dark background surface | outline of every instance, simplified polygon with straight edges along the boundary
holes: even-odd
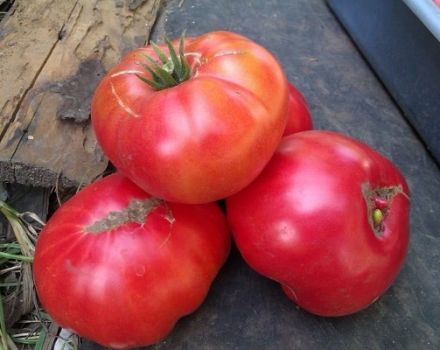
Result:
[[[354,315],[335,319],[317,317],[300,310],[285,296],[277,284],[258,275],[247,267],[235,249],[213,285],[205,302],[195,313],[182,319],[166,340],[148,348],[149,350],[182,349],[254,349],[440,349],[440,174],[439,169],[392,99],[323,0],[234,1],[230,0],[177,0],[167,1],[154,31],[153,39],[160,39],[164,33],[175,38],[184,30],[190,35],[197,35],[207,31],[222,29],[236,31],[249,37],[272,51],[284,67],[288,78],[302,91],[310,106],[316,128],[339,131],[361,140],[383,153],[399,167],[407,179],[412,192],[411,235],[409,254],[403,269],[392,287],[375,303],[367,309]],[[81,349],[99,349],[96,345],[84,341]]]
[[[440,162],[440,43],[434,36],[402,0],[327,0],[343,25],[384,83],[391,94],[402,109],[405,116],[421,136],[430,152]]]

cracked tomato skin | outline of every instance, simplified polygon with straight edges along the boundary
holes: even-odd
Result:
[[[400,270],[407,252],[409,237],[409,190],[404,178],[391,162],[368,146],[346,136],[334,132],[317,130],[301,132],[284,138],[271,161],[258,178],[243,191],[227,199],[227,216],[236,243],[243,257],[249,265],[259,273],[280,283],[288,297],[309,312],[324,316],[339,316],[354,313],[366,307],[377,299],[391,284]]]
[[[58,324],[109,348],[128,348],[144,346],[158,342],[170,332],[179,318],[194,311],[203,301],[213,280],[226,259],[230,248],[230,237],[224,216],[217,204],[191,205],[167,203],[151,197],[121,175],[113,174],[88,186],[60,207],[51,218],[41,233],[37,243],[34,264],[34,276],[38,295],[43,306]],[[131,218],[109,230],[97,231],[96,223],[107,217],[114,217],[125,210],[133,201],[150,204],[150,211],[142,214],[133,212]]]
[[[189,79],[173,87],[156,91],[136,76],[152,77],[138,62],[148,63],[144,55],[156,56],[150,46],[137,49],[131,52],[105,76],[97,88],[92,103],[91,113],[93,126],[98,140],[105,154],[118,169],[144,190],[168,201],[194,204],[215,201],[237,192],[254,180],[270,159],[280,140],[286,125],[287,98],[288,92],[286,78],[277,60],[264,48],[243,36],[229,32],[211,32],[185,41],[186,56],[192,72]]]
[[[288,83],[288,89],[289,93],[288,97],[287,124],[283,136],[291,135],[291,134],[299,132],[313,129],[313,123],[311,115],[306,101],[304,97],[301,93],[292,83]]]

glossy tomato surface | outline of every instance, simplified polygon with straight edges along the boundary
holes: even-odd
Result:
[[[83,336],[110,348],[128,348],[152,344],[164,338],[171,331],[178,318],[194,311],[203,301],[213,280],[226,259],[230,248],[230,239],[224,215],[216,204],[194,205],[170,204],[150,196],[118,173],[91,184],[60,207],[51,218],[40,235],[36,248],[34,266],[35,283],[41,303],[57,323]]]
[[[292,83],[288,83],[288,89],[289,93],[288,98],[287,123],[283,136],[286,136],[295,133],[309,130],[313,129],[313,123],[311,115],[306,101],[304,97],[298,89]]]
[[[286,123],[287,98],[288,92],[286,78],[277,60],[264,48],[243,36],[229,32],[211,32],[195,38],[187,39],[184,50],[191,69],[190,78],[176,86],[157,91],[137,77],[152,78],[140,63],[148,63],[144,55],[156,56],[151,47],[140,48],[131,52],[105,76],[96,90],[92,103],[92,122],[97,138],[105,153],[116,167],[139,186],[151,194],[169,201],[195,204],[215,201],[237,192],[246,186],[260,173],[271,157],[281,139]]]
[[[288,296],[304,309],[316,314],[326,316],[341,316],[361,310],[376,300],[392,283],[402,266],[407,252],[409,237],[408,213],[409,209],[409,190],[404,178],[391,162],[368,146],[346,136],[334,132],[317,130],[301,132],[284,138],[273,158],[260,176],[247,188],[227,200],[228,219],[237,245],[244,259],[258,272],[280,283]]]

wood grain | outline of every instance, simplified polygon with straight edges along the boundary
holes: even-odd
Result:
[[[38,0],[30,2],[17,0],[13,11],[0,25],[0,79],[2,83],[0,90],[0,180],[38,186],[54,186],[57,181],[64,188],[88,183],[97,177],[106,169],[108,162],[97,143],[89,122],[90,102],[95,88],[103,75],[127,52],[146,43],[160,6],[161,0],[127,0],[123,1],[87,0]]]

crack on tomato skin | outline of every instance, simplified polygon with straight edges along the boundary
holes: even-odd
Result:
[[[123,75],[132,74],[144,74],[144,72],[136,70],[122,70],[115,73],[114,73],[110,76],[111,78]]]
[[[215,60],[217,58],[227,56],[244,55],[248,53],[248,51],[242,50],[226,50],[224,51],[220,51],[209,57],[202,57],[201,62],[197,68],[203,64],[208,64]]]
[[[128,114],[132,117],[133,117],[137,118],[141,116],[136,113],[129,107],[123,102],[121,98],[116,91],[115,87],[112,81],[110,79],[110,83],[111,91],[117,102],[122,109]]]
[[[158,247],[160,249],[168,243],[171,237],[172,231],[172,225],[171,223],[169,230],[169,231],[166,237],[165,238]]]
[[[163,218],[169,222],[170,226],[169,225],[169,230],[167,235],[160,245],[159,244],[159,249],[166,245],[170,239],[171,237],[173,225],[175,221],[175,219],[170,208],[169,207],[165,201],[164,204],[164,205],[167,211],[165,215],[163,215]]]
[[[247,51],[245,50],[225,50],[227,51],[222,51],[217,53],[212,56],[212,58],[222,57],[223,56],[236,55],[240,55],[247,54]]]
[[[93,223],[85,228],[86,233],[92,233],[97,234],[106,231],[110,231],[126,223],[131,222],[137,223],[142,225],[145,223],[146,217],[150,212],[160,206],[166,206],[167,214],[163,217],[172,225],[174,222],[174,218],[170,209],[163,200],[155,198],[150,198],[143,200],[135,199],[131,200],[128,206],[122,210],[118,211],[110,211],[107,216]]]
[[[208,64],[217,58],[225,56],[239,55],[243,55],[249,52],[245,50],[226,50],[224,51],[220,51],[209,57],[208,57],[196,52],[191,52],[185,53],[185,56],[192,57],[194,58],[191,64],[190,68],[191,72],[190,77],[194,78],[198,76],[198,69],[202,66]]]
[[[207,62],[206,58],[200,53],[196,52],[185,52],[184,54],[185,58],[188,57],[193,57],[193,60],[189,67],[190,69],[189,79],[195,78],[198,74],[198,69]]]
[[[385,227],[383,227],[393,200],[396,195],[401,194],[407,199],[410,200],[410,196],[403,191],[402,185],[386,186],[372,189],[367,182],[361,185],[361,189],[367,208],[368,221],[376,237],[383,237]],[[377,210],[381,211],[379,216]],[[376,219],[380,216],[380,220]]]

